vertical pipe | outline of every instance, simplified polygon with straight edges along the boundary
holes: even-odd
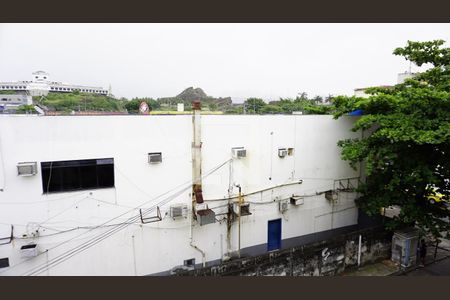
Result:
[[[238,186],[239,190],[239,206],[238,223],[238,255],[239,259],[241,257],[240,253],[241,247],[241,216],[242,200],[241,187],[240,185]]]
[[[206,256],[205,252],[198,247],[193,243],[193,220],[196,216],[196,204],[203,203],[202,197],[197,197],[196,192],[201,192],[201,188],[202,184],[201,179],[201,126],[200,119],[201,105],[200,101],[192,101],[193,115],[192,119],[193,125],[193,131],[192,154],[192,182],[193,180],[192,189],[192,210],[190,232],[190,246],[200,252],[202,256],[202,264],[204,268],[206,265]]]
[[[200,101],[195,101],[192,103],[193,111],[193,115],[192,119],[193,125],[193,132],[192,155],[192,171],[193,189],[194,197],[196,191],[200,188],[201,190],[201,129],[200,116],[201,108]],[[204,201],[199,202],[197,198],[197,203],[200,203]]]
[[[361,251],[362,237],[360,233],[359,238],[358,251],[358,255],[357,259],[358,267],[360,266],[361,256]]]

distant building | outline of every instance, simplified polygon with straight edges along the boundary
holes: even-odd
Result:
[[[407,79],[412,78],[418,74],[419,73],[413,73],[409,71],[407,71],[403,73],[399,73],[397,79],[397,84],[402,84]],[[354,96],[366,98],[370,96],[370,95],[365,93],[365,91],[369,88],[367,87],[365,88],[360,88],[354,89]],[[386,88],[390,88],[393,86],[387,85],[383,85],[381,86],[375,86],[377,87]]]
[[[77,91],[81,92],[98,94],[103,95],[110,95],[110,91],[101,87],[88,86],[76,85],[54,81],[50,81],[50,77],[49,74],[43,71],[37,71],[32,73],[32,81],[1,82],[0,83],[0,91],[7,91],[22,92],[27,94],[31,96],[44,96],[51,92],[57,92],[68,93]]]
[[[30,105],[32,104],[32,100],[31,96],[24,94],[0,94],[0,113],[8,111],[15,111],[19,106],[24,105]]]
[[[397,83],[399,84],[403,83],[406,79],[408,79],[412,78],[418,74],[419,73],[414,73],[406,71],[407,72],[401,73],[398,74],[398,78]]]

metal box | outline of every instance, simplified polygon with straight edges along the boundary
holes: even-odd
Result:
[[[209,224],[215,223],[215,212],[210,209],[206,209],[202,210],[198,210],[197,212],[197,215],[199,222],[201,226]]]
[[[279,211],[283,213],[284,212],[288,210],[289,208],[289,200],[284,200],[279,202]]]
[[[246,157],[246,149],[243,147],[234,147],[236,148],[232,148],[232,154],[234,158],[242,158]]]
[[[415,265],[417,257],[416,256],[418,242],[419,238],[419,234],[417,228],[410,228],[394,232],[392,239],[392,253],[391,260],[395,262],[400,263],[401,266],[406,268]]]
[[[18,176],[32,176],[36,174],[37,174],[37,162],[20,162],[22,163],[18,163],[17,166]]]
[[[290,199],[290,203],[291,205],[295,205],[295,206],[304,204],[304,198],[301,198],[303,197],[293,195]]]
[[[156,152],[152,153],[148,153],[148,163],[152,164],[161,163],[162,161],[162,153],[160,152]]]
[[[279,148],[278,151],[278,156],[281,158],[283,158],[288,155],[288,150],[285,148]]]
[[[177,204],[170,206],[170,217],[174,218],[185,217],[187,216],[188,208],[186,204]]]
[[[234,203],[234,213],[237,215],[239,215],[239,211],[242,217],[243,216],[251,215],[250,208],[250,204],[248,203],[242,203],[239,207],[239,203]]]
[[[29,245],[25,245],[21,246],[20,251],[22,259],[23,258],[36,257],[38,254],[37,248],[37,244],[27,244]]]

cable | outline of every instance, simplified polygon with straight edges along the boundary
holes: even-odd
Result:
[[[38,274],[54,266],[91,247],[128,226],[131,222],[126,222],[121,225],[119,225],[80,245],[56,257],[49,262],[45,263],[44,266],[38,266],[27,272],[24,274],[31,275]],[[191,188],[192,181],[188,181],[189,185],[171,197],[169,197],[154,205],[143,213],[144,214],[148,213],[155,209],[157,206],[161,206],[167,203],[185,191]],[[132,210],[126,212],[109,220],[104,223],[94,227],[91,229],[59,244],[47,250],[47,251],[52,250],[75,239],[76,238],[103,225],[128,213]],[[138,208],[160,197],[169,193],[179,187],[186,184],[182,184],[171,190],[162,194],[154,199],[149,200],[134,208],[133,210]],[[202,177],[205,178],[219,169],[231,160],[228,160],[214,168]],[[128,221],[138,220],[141,216],[137,215],[128,219]],[[12,267],[18,266],[20,263]]]
[[[96,237],[85,243],[59,256],[53,259],[51,263],[47,262],[44,266],[34,270],[28,272],[27,275],[33,275],[38,274],[48,269],[61,263],[79,253],[91,247],[112,235],[121,230],[130,224],[124,224],[123,226],[119,226],[116,228],[114,228],[102,236]],[[146,211],[146,213],[152,210],[154,210],[157,205],[164,205],[175,197],[182,193],[184,189],[172,197],[162,201]],[[227,161],[214,169],[203,177],[206,177],[211,174],[217,170],[229,161]],[[136,216],[129,219],[135,219],[140,218],[140,216]]]

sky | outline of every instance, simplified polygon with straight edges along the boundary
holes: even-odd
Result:
[[[232,97],[234,102],[240,102],[250,97],[259,97],[267,101],[296,96],[305,91],[309,96],[322,95],[352,95],[355,88],[395,84],[399,73],[409,70],[410,64],[404,58],[391,54],[395,48],[405,46],[407,40],[422,41],[437,39],[450,40],[450,24],[226,24],[66,24],[0,24],[0,81],[31,80],[32,71],[43,70],[49,72],[51,80],[76,84],[100,86],[107,88],[111,85],[115,97],[170,97],[178,94],[187,87],[199,87],[212,97]],[[412,71],[421,71],[419,67],[412,65]]]

